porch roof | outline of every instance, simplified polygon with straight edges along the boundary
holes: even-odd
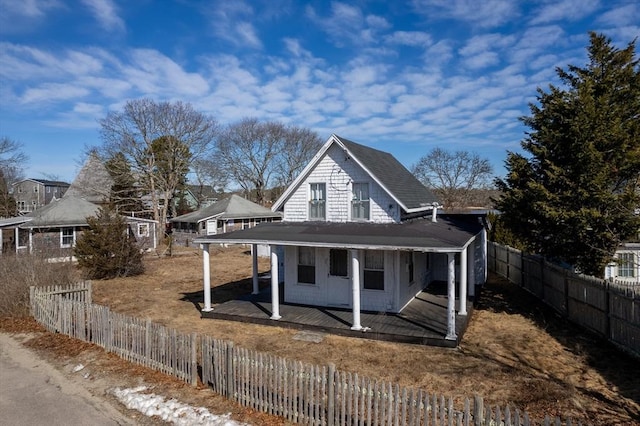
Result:
[[[440,217],[436,223],[424,218],[398,224],[394,223],[387,224],[350,222],[345,223],[327,222],[289,222],[263,223],[253,228],[197,238],[193,242],[197,244],[216,243],[265,244],[289,246],[305,246],[352,249],[407,250],[430,252],[443,252],[462,251],[482,229],[482,224]]]

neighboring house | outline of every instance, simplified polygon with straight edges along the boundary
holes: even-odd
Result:
[[[434,195],[390,154],[332,135],[302,172],[275,203],[271,210],[283,213],[283,221],[228,233],[197,238],[194,242],[202,244],[205,264],[205,312],[211,309],[208,247],[213,243],[265,244],[271,246],[271,275],[272,319],[280,319],[279,309],[280,283],[284,283],[283,300],[288,303],[349,308],[353,311],[352,330],[362,330],[360,310],[398,313],[432,281],[446,281],[448,290],[447,323],[447,339],[455,340],[456,281],[459,288],[458,315],[467,315],[467,297],[474,294],[474,287],[486,281],[486,235],[483,225],[477,222],[437,216],[438,202]],[[257,272],[254,266],[254,287]]]
[[[616,261],[608,265],[605,269],[605,278],[612,280],[635,283],[640,283],[640,233],[637,239],[622,244],[615,254]]]
[[[100,206],[80,198],[68,195],[22,217],[0,220],[0,228],[2,232],[2,240],[3,252],[13,251],[18,252],[40,252],[52,257],[65,257],[70,256],[76,241],[80,234],[88,228],[87,218],[96,215]],[[157,244],[155,221],[125,216],[131,233],[142,249],[154,249]]]
[[[188,213],[171,219],[173,232],[175,237],[194,238],[198,236],[219,234],[241,229],[248,229],[264,222],[281,221],[282,214],[268,209],[234,194],[226,198],[194,212]]]
[[[25,214],[31,212],[48,204],[53,200],[61,198],[66,192],[70,186],[67,182],[29,178],[12,184],[12,194],[16,202],[19,214]]]
[[[194,211],[208,206],[218,201],[218,195],[212,186],[208,185],[187,185],[185,189],[174,198],[175,205],[174,206],[177,210],[182,205],[192,211]]]

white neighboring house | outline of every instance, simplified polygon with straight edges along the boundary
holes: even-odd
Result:
[[[361,310],[398,313],[432,281],[443,281],[447,283],[448,304],[447,339],[455,339],[456,283],[458,288],[458,315],[467,315],[467,295],[473,295],[475,286],[486,281],[486,231],[478,221],[463,221],[437,216],[438,202],[434,195],[390,154],[332,135],[302,172],[275,203],[271,210],[283,213],[283,222],[262,224],[254,228],[217,235],[199,237],[194,242],[203,246],[205,311],[211,311],[209,251],[209,244],[265,244],[271,246],[271,275],[272,319],[279,320],[280,283],[284,283],[284,302],[350,308],[353,313],[352,330],[364,329],[359,319]],[[254,292],[258,292],[256,263],[254,258]]]
[[[617,261],[610,264],[605,268],[605,279],[634,283],[640,283],[640,242],[627,242],[622,244],[620,248],[616,252],[615,256]],[[640,234],[638,240],[640,241]]]

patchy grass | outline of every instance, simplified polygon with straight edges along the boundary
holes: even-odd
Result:
[[[485,404],[506,406],[526,411],[537,420],[546,415],[567,417],[597,425],[618,425],[640,424],[640,362],[622,353],[607,343],[566,322],[527,293],[493,275],[483,291],[460,348],[450,349],[392,343],[328,335],[319,344],[292,339],[296,331],[266,326],[200,318],[199,308],[202,303],[202,258],[198,249],[176,249],[174,257],[150,257],[145,259],[146,273],[141,276],[93,282],[93,302],[110,306],[115,311],[144,318],[187,332],[196,332],[234,341],[236,345],[314,364],[334,363],[339,369],[452,397],[458,400],[478,394],[485,398]],[[243,248],[215,249],[211,249],[211,280],[214,304],[251,291],[251,255]],[[187,401],[192,389],[185,387],[177,397]],[[269,269],[268,259],[260,259],[259,266],[261,272]]]

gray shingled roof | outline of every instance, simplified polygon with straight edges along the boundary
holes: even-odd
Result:
[[[113,182],[112,178],[105,166],[95,153],[91,153],[87,160],[68,189],[63,197],[71,196],[82,198],[90,202],[98,204],[103,204],[108,200]]]
[[[245,199],[237,195],[233,195],[210,205],[197,211],[185,214],[172,219],[171,222],[196,223],[213,217],[217,217],[221,219],[266,218],[264,217],[281,217],[282,214],[274,212],[269,209]]]
[[[371,174],[397,199],[408,209],[418,209],[424,207],[430,207],[434,202],[438,202],[437,197],[427,188],[408,170],[394,157],[389,153],[365,146],[335,135],[333,136],[344,145],[353,157],[366,167]]]
[[[87,225],[87,217],[96,216],[99,206],[83,199],[78,197],[65,195],[63,198],[53,201],[47,205],[28,214],[26,216],[33,218],[31,221],[23,223],[20,228],[39,228]]]
[[[250,244],[299,245],[322,247],[364,249],[368,248],[383,249],[446,252],[453,250],[462,250],[470,240],[482,230],[481,224],[440,218],[435,223],[428,219],[421,219],[400,223],[388,223],[384,224],[353,222],[340,223],[332,222],[285,222],[267,223],[253,228],[197,238],[193,243],[243,243]]]

